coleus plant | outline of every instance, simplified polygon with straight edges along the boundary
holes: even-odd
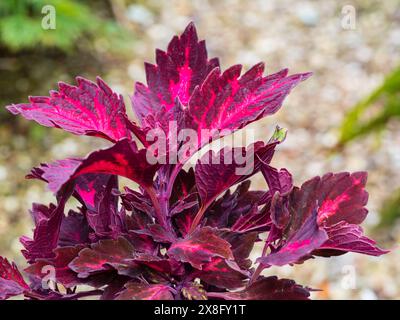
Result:
[[[288,69],[264,77],[264,65],[260,63],[241,75],[241,65],[235,65],[221,73],[218,59],[208,59],[204,41],[199,41],[193,24],[189,24],[183,34],[172,39],[166,51],[156,50],[156,65],[145,63],[147,85],[137,82],[131,104],[139,122],[128,120],[122,96],[114,93],[99,77],[95,83],[78,77],[76,86],[60,83],[57,91],[51,91],[49,97],[29,97],[29,103],[8,105],[8,110],[45,126],[63,129],[74,134],[104,138],[111,144],[109,148],[92,152],[86,157],[61,160],[35,167],[27,177],[45,181],[56,197],[56,204],[33,204],[31,211],[35,226],[32,238],[22,237],[23,254],[29,264],[23,277],[15,264],[0,257],[0,300],[22,294],[28,299],[77,299],[94,295],[102,299],[308,299],[311,289],[297,284],[292,280],[260,275],[268,267],[302,263],[315,256],[329,257],[351,252],[378,256],[387,252],[377,247],[374,241],[364,236],[360,224],[367,215],[366,173],[329,173],[321,177],[315,177],[296,188],[288,170],[275,168],[270,165],[275,150],[286,136],[286,131],[278,127],[267,142],[257,142],[247,147],[224,148],[217,152],[207,151],[191,169],[185,169],[184,165],[197,151],[210,142],[277,111],[292,88],[309,77],[310,73],[288,75]],[[268,189],[251,191],[249,178],[258,173],[266,179]],[[172,133],[172,123],[177,131],[190,130],[197,138],[177,140]],[[251,261],[249,257],[256,242],[262,242],[264,250],[256,261]],[[130,179],[139,186],[136,190],[118,185],[118,176]],[[168,148],[155,147],[148,139],[156,132],[161,133],[157,140],[168,144]],[[66,213],[66,204],[72,196],[80,202],[77,208]],[[239,173],[244,163],[237,156],[251,166]]]

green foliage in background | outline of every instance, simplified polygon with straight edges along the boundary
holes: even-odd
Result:
[[[32,48],[36,46],[55,47],[66,51],[71,50],[78,39],[85,35],[89,36],[96,34],[112,37],[120,35],[123,31],[116,24],[112,19],[104,18],[99,16],[97,11],[93,11],[87,1],[61,0],[0,0],[0,43],[14,51]],[[53,6],[56,10],[56,28],[53,30],[47,30],[42,28],[42,20],[46,15],[47,12],[42,13],[42,8],[49,5]]]
[[[44,157],[53,151],[55,146],[62,142],[67,134],[59,130],[49,130],[30,121],[25,121],[19,117],[12,116],[4,107],[9,104],[27,102],[29,95],[48,95],[49,90],[56,89],[58,80],[75,84],[74,78],[80,75],[92,80],[98,75],[102,76],[106,81],[109,76],[115,79],[125,76],[127,62],[132,58],[132,46],[136,32],[123,19],[128,1],[114,0],[0,0],[0,170],[6,170],[7,178],[0,181],[0,252],[5,255],[11,255],[20,249],[14,245],[18,235],[27,231],[29,219],[25,219],[25,199],[38,188],[24,180],[24,175]],[[49,12],[41,9],[51,4],[55,9],[55,29],[42,29],[42,22]],[[5,209],[7,203],[11,203],[15,208]]]
[[[381,211],[381,219],[378,228],[384,228],[393,226],[393,222],[398,218],[400,217],[400,189],[397,189],[389,198],[384,201],[384,204],[380,211]]]
[[[351,111],[347,115],[344,120],[341,128],[339,144],[343,145],[361,136],[384,129],[387,123],[392,119],[400,117],[400,68],[398,68],[386,77],[382,85],[373,91],[370,95],[353,107]],[[379,111],[367,120],[362,120],[371,108],[379,106]]]
[[[352,108],[345,118],[342,124],[339,143],[342,146],[359,137],[367,135],[374,132],[378,132],[385,129],[387,123],[393,119],[400,117],[400,68],[397,68],[385,78],[383,84],[376,89],[367,97]],[[380,211],[381,220],[377,228],[392,226],[395,220],[400,218],[400,189],[398,189],[387,199],[384,200],[384,204]],[[377,109],[374,115],[365,120],[366,114],[373,108]]]
[[[77,74],[92,79],[98,75],[105,75],[113,68],[124,70],[124,63],[130,58],[134,34],[120,21],[116,17],[115,9],[124,12],[124,7],[118,7],[113,0],[0,0],[0,126],[8,126],[14,130],[40,140],[43,136],[43,132],[33,131],[32,126],[24,122],[20,122],[10,115],[3,107],[8,104],[26,101],[29,95],[47,95],[50,88],[55,88],[58,81],[73,82]],[[42,27],[42,20],[49,16],[49,11],[42,9],[51,6],[55,9],[55,29],[46,29]]]

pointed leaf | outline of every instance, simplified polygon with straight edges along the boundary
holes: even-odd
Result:
[[[158,224],[149,224],[145,229],[139,230],[134,231],[139,234],[143,234],[151,236],[156,242],[165,243],[173,243],[176,239],[174,235],[169,231],[165,230],[163,227]]]
[[[261,171],[268,185],[270,194],[273,195],[277,192],[283,195],[287,194],[292,190],[293,186],[293,179],[291,174],[286,169],[282,169],[278,170],[272,167],[267,164],[265,164],[261,167]]]
[[[185,211],[189,210],[198,212],[198,197],[197,193],[192,193],[181,199],[176,202],[175,203],[170,209],[170,216],[174,216]]]
[[[292,224],[295,229],[310,215],[317,204],[318,208],[318,224],[326,226],[331,226],[341,221],[345,221],[351,224],[360,224],[365,218],[368,211],[365,207],[368,200],[368,194],[365,189],[367,174],[364,172],[359,172],[351,173],[344,172],[335,174],[331,173],[326,174],[322,177],[316,177],[304,183],[300,189],[294,189],[291,195],[290,202],[292,207],[291,211],[297,212],[296,219]]]
[[[173,189],[171,195],[171,204],[174,204],[176,201],[181,200],[187,197],[194,192],[195,182],[195,176],[193,168],[191,168],[187,171],[183,170],[180,170],[176,178],[175,179]]]
[[[24,280],[15,263],[10,263],[7,259],[0,256],[0,300],[8,299],[8,298],[22,294],[24,291],[29,290],[29,287]]]
[[[190,263],[194,268],[202,269],[202,265],[208,262],[210,262],[213,257],[220,257],[229,259],[233,259],[233,255],[230,249],[230,244],[216,235],[215,231],[212,228],[207,227],[195,230],[192,234],[188,234],[185,238],[179,240],[171,245],[171,246],[168,250],[168,255],[178,261]]]
[[[153,182],[153,177],[158,168],[158,165],[152,165],[148,163],[145,149],[138,150],[135,143],[125,139],[118,142],[111,148],[93,152],[83,160],[80,166],[75,171],[71,178],[76,178],[82,174],[93,173],[102,173],[119,175],[130,179],[143,186],[150,186]]]
[[[73,186],[67,184],[58,197],[58,205],[51,204],[48,206],[37,204],[33,204],[31,212],[35,223],[35,227],[33,237],[33,239],[24,236],[19,239],[25,248],[22,252],[25,257],[29,262],[33,262],[40,257],[45,259],[54,257],[54,253],[53,250],[57,247],[59,240],[60,229],[64,214],[64,209],[66,202],[72,193],[73,189]]]
[[[130,282],[125,285],[125,289],[117,298],[117,300],[173,300],[173,294],[172,296],[173,289],[166,285],[136,283],[134,282]]]
[[[310,294],[306,288],[296,284],[293,280],[283,279],[279,279],[274,276],[269,277],[263,277],[259,280],[255,282],[245,289],[237,292],[219,293],[209,293],[209,297],[213,297],[222,298],[226,300],[307,300]]]
[[[328,238],[326,232],[322,229],[320,229],[316,221],[317,215],[315,210],[315,213],[307,219],[301,227],[296,231],[292,231],[284,245],[275,251],[264,257],[258,258],[256,261],[267,267],[272,265],[281,266],[298,262],[304,257],[310,254],[314,250],[320,247]]]
[[[93,205],[84,201],[87,208],[86,212],[85,212],[88,223],[94,232],[97,238],[116,238],[124,230],[124,223],[123,219],[124,211],[119,212],[118,203],[118,197],[111,192],[118,187],[118,177],[114,175],[101,175],[91,174],[89,175],[83,175],[78,178],[75,189],[77,190],[80,196],[85,195],[86,201],[91,190],[94,194]],[[96,187],[89,187],[88,192],[84,191],[85,185],[82,180],[88,180]]]
[[[121,198],[122,204],[126,210],[130,211],[139,212],[145,213],[147,216],[151,217],[154,210],[151,201],[148,196],[137,191],[131,189],[125,186],[124,189],[125,193],[121,193],[117,190],[113,190],[113,193]]]
[[[89,242],[89,232],[90,228],[89,227],[86,219],[84,215],[80,213],[73,211],[69,211],[68,215],[62,217],[58,245],[62,247],[69,246],[73,246],[81,244],[85,244]]]
[[[54,259],[38,259],[36,262],[25,269],[26,272],[41,279],[48,276],[51,269],[55,271],[54,278],[49,280],[53,280],[67,288],[71,288],[81,283],[83,280],[78,278],[76,273],[69,268],[68,265],[71,261],[77,257],[79,253],[84,247],[83,245],[79,245],[75,246],[71,246],[54,249],[55,255]]]
[[[208,60],[206,48],[204,41],[198,41],[197,33],[194,24],[190,23],[186,28],[182,35],[173,37],[168,46],[167,52],[156,50],[156,59],[157,65],[145,64],[148,87],[140,83],[136,84],[134,96],[132,100],[133,106],[136,114],[143,124],[143,119],[150,115],[154,115],[163,108],[167,114],[175,105],[175,100],[178,98],[182,104],[187,105],[190,97],[195,87],[201,84],[210,71],[219,65],[217,59]]]
[[[134,231],[136,230],[130,230],[127,236],[127,237],[130,241],[130,242],[135,244],[135,250],[139,252],[153,254],[158,250],[158,243],[155,242],[152,237],[148,236],[149,235],[139,234]]]
[[[101,294],[100,300],[115,300],[120,293],[125,289],[125,284],[131,279],[125,276],[116,276],[107,286],[104,290],[102,296]]]
[[[57,191],[69,181],[73,180],[85,174],[99,174],[118,175],[123,176],[132,180],[143,186],[150,186],[153,182],[153,177],[159,166],[149,164],[147,160],[145,149],[138,150],[136,144],[126,139],[122,139],[110,148],[93,152],[84,159],[80,160],[76,159],[69,159],[60,161],[54,164],[47,165],[43,165],[39,168],[43,173],[41,175],[37,168],[35,171],[35,177],[39,176],[52,183],[52,190]],[[89,200],[90,198],[93,204],[94,193],[83,195]],[[94,191],[90,188],[89,192]]]
[[[49,190],[56,193],[69,178],[74,171],[78,168],[81,163],[82,159],[73,158],[68,159],[58,160],[48,164],[43,163],[38,167],[32,168],[31,173],[26,176],[29,179],[33,179],[33,178],[42,180],[48,183]]]
[[[124,117],[126,112],[122,96],[117,95],[107,86],[103,80],[97,77],[97,84],[78,76],[77,81],[78,86],[73,86],[59,82],[59,91],[50,91],[50,97],[30,97],[30,103],[26,104],[14,104],[7,107],[9,111],[15,114],[20,114],[28,120],[33,120],[44,126],[59,128],[78,135],[89,135],[102,137],[115,142],[123,138],[130,138],[130,134],[125,122]]]
[[[162,258],[158,256],[150,254],[143,253],[135,254],[134,261],[139,264],[147,267],[151,269],[164,275],[167,274],[184,275],[184,269],[182,264],[173,259]]]
[[[300,82],[308,78],[310,73],[287,76],[287,70],[283,70],[275,74],[263,77],[264,64],[260,62],[240,77],[241,69],[241,65],[236,65],[231,67],[221,74],[219,68],[215,68],[207,77],[203,84],[194,90],[193,94],[189,102],[188,117],[188,124],[199,133],[204,129],[211,130],[228,130],[232,132],[244,127],[248,124],[265,116],[275,113],[281,106],[284,99],[292,89]],[[208,138],[200,141],[199,145],[202,146],[208,142]]]
[[[293,180],[292,176],[286,169],[282,169],[278,170],[266,164],[264,164],[261,169],[261,171],[267,183],[269,188],[268,192],[265,193],[263,197],[259,202],[259,204],[270,203],[270,216],[272,221],[277,228],[282,230],[288,223],[290,218],[289,205],[289,195],[293,188]]]
[[[243,233],[237,232],[227,229],[221,229],[220,232],[220,236],[231,244],[231,249],[234,256],[235,260],[239,266],[243,269],[248,269],[252,266],[252,261],[248,258],[254,247],[255,242],[258,238],[258,232],[251,232]]]
[[[116,240],[109,239],[107,240],[101,240],[93,245],[89,248],[83,249],[75,259],[68,265],[70,269],[77,273],[80,278],[87,278],[89,275],[114,268],[120,271],[124,271],[125,268],[129,268],[133,266],[131,260],[133,258],[134,248],[125,238],[120,237]]]
[[[231,194],[230,190],[227,190],[224,195],[215,201],[205,213],[205,219],[207,219],[207,225],[212,227],[221,228],[232,227],[240,220],[252,211],[255,203],[257,203],[263,194],[261,191],[249,191],[251,181],[247,180],[238,185],[235,191]],[[256,207],[255,211],[259,212]]]
[[[257,173],[261,166],[262,162],[269,163],[273,156],[276,143],[264,145],[261,141],[251,145],[247,148],[242,147],[238,148],[223,148],[216,154],[211,150],[204,155],[196,164],[195,173],[197,189],[202,200],[202,205],[206,207],[219,195],[235,184],[240,182],[248,178]]]
[[[184,237],[189,233],[193,223],[195,216],[199,209],[198,204],[199,203],[195,203],[192,207],[192,205],[187,209],[174,214],[173,219],[174,222],[178,231],[179,231],[180,235]]]
[[[98,208],[102,199],[106,194],[110,193],[112,189],[118,187],[118,180],[115,175],[93,173],[81,175],[75,180],[75,190],[74,196],[87,208],[95,212]],[[117,196],[113,197],[109,196],[113,199],[113,202],[117,201]],[[75,170],[69,173],[69,177],[73,174]],[[80,163],[82,163],[82,159]]]
[[[334,225],[325,228],[329,239],[320,246],[316,253],[325,256],[330,255],[331,251],[340,253],[351,252],[355,252],[374,256],[378,256],[390,252],[387,250],[383,250],[379,248],[374,240],[370,239],[363,235],[363,229],[359,226],[342,221]]]
[[[254,231],[262,232],[267,230],[268,226],[271,224],[271,220],[270,216],[266,210],[266,208],[261,209],[263,210],[258,210],[257,205],[255,205],[244,215],[240,216],[232,227],[232,231],[243,233]]]
[[[228,260],[221,258],[213,258],[212,261],[204,265],[202,270],[197,271],[192,275],[199,278],[208,284],[224,289],[229,289],[233,290],[244,286],[244,280],[248,279],[249,275],[248,271],[241,270],[239,266],[233,261]]]

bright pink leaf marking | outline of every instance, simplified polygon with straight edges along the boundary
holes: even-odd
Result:
[[[125,121],[126,114],[125,107],[122,96],[116,94],[107,86],[103,80],[97,77],[97,84],[78,76],[77,80],[78,86],[73,86],[59,82],[59,92],[55,91],[50,91],[50,97],[29,97],[30,103],[26,104],[14,104],[7,107],[8,110],[14,114],[20,114],[28,120],[33,120],[44,126],[59,128],[78,135],[89,135],[105,138],[114,142],[124,138],[131,138]]]
[[[211,258],[216,257],[220,257],[229,259],[233,259],[233,255],[230,249],[231,245],[226,241],[217,236],[212,228],[207,227],[195,230],[192,234],[188,234],[184,239],[179,240],[171,245],[168,251],[168,255],[176,260],[189,263],[194,267],[201,270],[203,264],[211,261]]]
[[[214,59],[208,60],[205,42],[198,40],[197,33],[193,23],[190,23],[181,36],[177,36],[173,37],[169,44],[166,52],[160,50],[156,50],[156,66],[149,63],[145,64],[147,83],[147,87],[141,83],[136,83],[135,88],[135,93],[132,99],[133,108],[141,123],[145,125],[153,125],[144,119],[148,117],[154,116],[163,110],[168,114],[166,118],[171,120],[172,114],[169,113],[174,109],[176,98],[186,107],[196,86],[200,85],[212,69],[219,66],[218,60]]]
[[[125,285],[126,289],[118,295],[117,300],[173,300],[172,292],[175,290],[166,285],[160,284],[147,284],[134,282],[130,282]]]
[[[318,224],[321,224],[327,219],[338,211],[340,204],[350,199],[350,197],[346,194],[342,194],[337,197],[333,199],[328,199],[324,201],[318,211]]]
[[[25,290],[29,289],[29,287],[24,280],[15,263],[11,263],[6,259],[0,256],[0,300],[7,299],[13,296],[21,295]]]

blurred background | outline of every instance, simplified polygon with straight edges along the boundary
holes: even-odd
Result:
[[[297,1],[281,0],[195,0],[191,1],[75,0],[0,0],[0,148],[0,255],[8,257],[25,266],[20,251],[19,235],[31,235],[32,223],[28,211],[32,203],[55,201],[42,182],[23,179],[32,167],[42,162],[73,156],[82,156],[103,144],[99,139],[69,135],[60,130],[45,128],[7,113],[3,107],[11,103],[26,102],[29,95],[46,95],[60,80],[71,83],[78,74],[93,80],[98,74],[126,98],[128,109],[134,81],[145,81],[143,61],[154,62],[155,47],[164,49],[172,36],[183,31],[189,20],[196,23],[200,38],[206,38],[210,57],[219,56],[223,68],[241,62],[246,69],[260,61],[265,61],[268,74],[288,66],[292,73],[313,71],[315,75],[293,91],[278,114],[252,125],[258,139],[268,139],[276,124],[289,129],[288,137],[277,153],[272,165],[289,168],[297,183],[329,171],[349,171],[368,170],[369,216],[363,225],[368,235],[377,239],[381,247],[393,249],[391,253],[379,258],[350,254],[330,259],[318,258],[299,266],[267,269],[266,273],[288,277],[322,291],[313,293],[313,299],[400,299],[400,256],[398,245],[400,241],[400,63],[400,0]],[[47,4],[56,7],[56,29],[42,29],[42,20],[48,12],[41,11]],[[254,188],[265,186],[259,177],[254,177]]]

